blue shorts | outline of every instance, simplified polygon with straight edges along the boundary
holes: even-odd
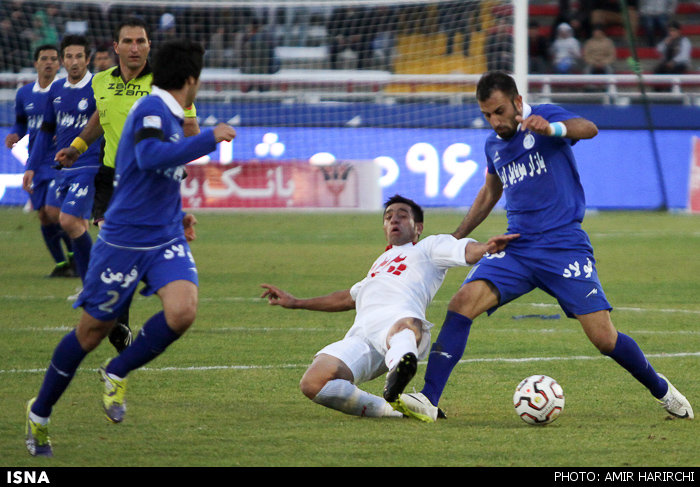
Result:
[[[52,189],[54,185],[52,179],[46,179],[38,182],[34,181],[32,183],[32,192],[29,196],[33,210],[39,210],[47,204],[48,197],[53,194]]]
[[[596,270],[592,247],[586,232],[579,228],[537,235],[524,235],[510,243],[508,247],[502,252],[483,257],[470,271],[464,283],[479,280],[490,281],[499,292],[499,305],[487,311],[490,315],[499,307],[537,288],[541,289],[555,298],[568,317],[572,318],[576,315],[581,315],[612,308],[605,295]]]
[[[60,184],[63,177],[58,177],[50,181],[47,192],[45,204],[47,206],[52,206],[60,209],[62,204],[63,200],[60,189]]]
[[[55,178],[55,195],[51,206],[55,206],[61,209],[61,212],[80,218],[90,219],[95,193],[95,187],[94,183],[95,175],[95,171],[89,170],[79,170],[74,172],[67,171],[59,178]]]
[[[178,280],[186,280],[198,285],[198,276],[195,262],[186,239],[180,237],[160,246],[148,248],[135,248],[116,246],[108,243],[98,237],[91,250],[89,265],[83,285],[83,290],[73,307],[82,307],[91,316],[102,321],[109,321],[121,315],[128,307],[140,281],[144,281],[145,287],[140,291],[143,296],[152,295],[169,283]]]

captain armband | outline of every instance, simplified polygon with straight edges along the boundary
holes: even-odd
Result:
[[[565,137],[567,133],[566,125],[562,122],[553,122],[555,123],[550,123],[549,128],[549,135],[555,137]]]
[[[82,154],[87,151],[88,147],[87,143],[80,137],[76,137],[71,143],[70,146],[77,150],[80,154]]]

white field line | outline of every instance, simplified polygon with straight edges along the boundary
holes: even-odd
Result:
[[[279,365],[224,365],[214,366],[160,367],[156,368],[150,367],[143,367],[138,371],[155,372],[178,372],[201,371],[236,370],[243,370],[291,369],[306,368],[310,364],[283,364]],[[608,357],[602,355],[590,356],[547,357],[505,358],[483,358],[463,359],[458,363],[516,363],[562,361],[571,361],[594,360],[608,359]],[[700,352],[683,352],[677,353],[646,354],[647,358],[658,358],[700,357]],[[5,374],[22,374],[45,373],[46,368],[39,369],[12,369],[6,370],[0,369],[0,375]],[[80,369],[79,371],[97,372],[98,369]],[[420,362],[424,364],[427,362]]]
[[[220,370],[243,370],[297,368],[305,368],[309,364],[289,364],[287,365],[234,365],[146,368],[139,369],[146,371],[197,371]],[[594,356],[546,357],[512,358],[477,358],[460,360],[460,363],[495,362],[510,363],[552,361],[595,360],[608,358],[602,355]],[[333,332],[338,331],[330,328],[280,327],[232,327],[220,327],[198,330],[194,327],[193,332],[201,331],[242,332],[273,332],[277,331],[286,332]],[[483,330],[491,332],[502,332],[553,333],[560,332],[569,333],[578,332],[578,329],[563,329],[559,330],[550,328],[538,329],[519,329],[490,327]],[[614,309],[621,311],[700,314],[700,310],[670,309],[643,308],[633,307],[618,307]],[[29,327],[5,329],[0,327],[0,332],[34,332],[38,331],[49,332],[66,332],[72,327],[60,326],[58,327]],[[668,330],[658,331],[639,330],[629,332],[635,334],[682,334],[693,335],[700,334],[700,330],[680,330],[672,331]],[[259,298],[231,297],[225,298],[204,298],[199,301],[259,302],[266,302]],[[682,352],[673,354],[646,354],[651,358],[665,358],[695,356],[700,356],[700,352]],[[49,296],[38,297],[34,296],[3,296],[0,299],[30,300],[35,299],[43,300],[58,299],[66,299]],[[45,373],[45,368],[40,369],[12,369],[6,370],[0,369],[0,374],[21,373]],[[557,304],[537,303],[531,303],[530,306],[559,308]]]
[[[651,308],[635,307],[613,306],[614,311],[647,312],[693,314],[700,315],[700,310],[685,309],[679,308]],[[200,296],[199,303],[214,302],[248,302],[253,303],[266,304],[267,300],[255,297],[245,297],[237,296],[212,298],[204,296]],[[13,301],[49,301],[53,300],[62,301],[66,301],[67,296],[56,296],[48,295],[42,296],[32,295],[28,296],[12,295],[1,295],[0,301],[4,300]],[[521,306],[528,306],[546,308],[555,308],[559,309],[559,305],[554,303],[515,303]],[[447,304],[449,300],[434,300],[431,304]],[[146,299],[136,295],[134,299]]]
[[[246,333],[255,332],[267,333],[272,332],[316,332],[345,333],[346,328],[291,327],[268,327],[234,326],[226,326],[210,328],[200,328],[195,325],[188,333],[229,332],[242,332]],[[482,333],[520,333],[537,334],[560,333],[579,333],[582,331],[577,327],[564,329],[546,328],[516,328],[482,327],[479,332]],[[69,332],[74,327],[68,326],[60,326],[48,327],[32,327],[12,328],[6,329],[0,328],[0,333],[29,332]],[[638,335],[642,334],[653,335],[657,334],[664,335],[700,335],[700,329],[698,330],[631,330],[625,331],[631,334]]]

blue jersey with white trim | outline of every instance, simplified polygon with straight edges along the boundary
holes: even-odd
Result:
[[[489,136],[485,145],[488,173],[497,174],[503,185],[505,197],[509,232],[525,234],[538,233],[569,226],[580,226],[585,214],[585,198],[572,148],[573,141],[565,137],[555,137],[540,135],[530,131],[518,131],[507,141],[494,133]],[[531,114],[540,115],[551,123],[580,117],[560,107],[546,104],[531,107],[525,103],[523,110],[524,119]]]
[[[9,133],[15,133],[21,138],[28,134],[28,151],[31,156],[37,134],[40,130],[48,101],[50,85],[42,89],[36,81],[18,88],[15,100],[15,123]],[[30,168],[28,160],[26,169],[35,171],[33,180],[37,182],[54,178],[56,171],[53,167],[53,153],[45,153],[43,158],[37,158],[34,166]],[[55,144],[51,143],[52,147],[55,150]]]
[[[34,157],[45,157],[47,153],[53,161],[57,149],[68,147],[81,132],[96,109],[96,105],[91,84],[92,75],[88,72],[80,82],[73,84],[67,80],[56,82],[51,86],[41,128],[37,136],[34,153],[30,153],[30,164],[34,165]],[[63,170],[68,171],[83,170],[96,172],[100,165],[101,138],[89,146],[86,152],[80,155],[76,161],[71,167]],[[55,136],[55,146],[52,150],[51,143]]]
[[[153,87],[152,94],[138,100],[132,108],[126,120],[115,158],[115,188],[99,237],[111,244],[132,247],[143,247],[160,245],[184,234],[182,220],[184,216],[180,192],[180,185],[185,173],[183,165],[216,150],[216,144],[213,129],[205,129],[198,135],[185,138],[182,127],[184,116],[184,110],[167,91]]]

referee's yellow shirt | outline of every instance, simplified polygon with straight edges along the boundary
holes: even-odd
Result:
[[[93,76],[92,83],[97,109],[100,119],[100,123],[104,131],[105,144],[103,164],[114,169],[116,152],[125,121],[129,112],[135,101],[144,96],[150,94],[153,78],[153,74],[148,62],[138,76],[126,83],[122,79],[119,66],[98,73]],[[184,111],[186,117],[196,117],[196,110],[194,105]]]

